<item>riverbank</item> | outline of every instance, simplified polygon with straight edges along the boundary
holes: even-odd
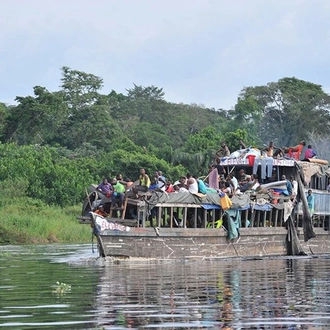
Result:
[[[75,217],[81,212],[81,205],[63,208],[56,206],[51,206],[47,205],[41,201],[32,199],[27,197],[18,197],[16,198],[3,198],[0,202],[0,244],[31,244],[54,243],[88,243],[91,239],[91,235],[89,226],[81,226]]]

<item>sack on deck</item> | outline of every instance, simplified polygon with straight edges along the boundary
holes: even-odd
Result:
[[[220,197],[220,204],[222,209],[225,210],[230,209],[232,205],[232,201],[231,200],[226,193],[225,195],[224,193],[224,196]]]

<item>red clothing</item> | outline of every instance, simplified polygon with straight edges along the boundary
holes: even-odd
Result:
[[[168,193],[174,192],[174,188],[172,184],[170,184],[165,191]]]
[[[288,153],[289,157],[293,158],[297,160],[300,160],[300,156],[303,148],[305,146],[302,144],[300,144],[294,147],[291,147],[288,149]]]
[[[99,209],[98,209],[94,212],[104,217],[108,216],[107,215],[107,213]]]

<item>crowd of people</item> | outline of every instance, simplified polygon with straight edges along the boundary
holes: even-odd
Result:
[[[260,151],[268,157],[273,157],[275,158],[280,157],[284,157],[291,158],[297,160],[307,160],[316,157],[316,152],[313,148],[312,145],[308,145],[304,153],[303,159],[301,159],[302,154],[303,150],[307,143],[302,139],[297,145],[289,147],[281,147],[275,146],[273,141],[270,141],[266,148],[261,148]],[[219,159],[229,157],[231,154],[230,150],[226,143],[222,141],[220,149],[216,153],[216,155]],[[248,149],[243,141],[239,139],[238,146],[239,150]]]
[[[162,171],[155,171],[154,175],[150,178],[145,169],[141,167],[138,180],[133,183],[130,179],[123,180],[121,174],[119,174],[109,182],[107,178],[103,179],[96,189],[101,192],[107,197],[112,198],[114,202],[119,198],[120,200],[119,204],[122,205],[123,197],[128,190],[131,194],[131,197],[138,197],[140,192],[144,193],[150,191],[163,191],[168,193],[179,192],[199,193],[204,194],[208,193],[207,187],[203,180],[189,173],[185,176],[181,176],[176,182],[172,183],[172,181],[165,178]]]
[[[228,174],[228,169],[221,165],[221,158],[230,156],[230,150],[224,141],[216,154],[216,158],[209,168],[209,175],[203,180],[197,176],[189,173],[180,177],[177,181],[173,182],[165,177],[162,171],[155,171],[154,174],[149,176],[144,168],[140,169],[138,180],[132,182],[128,177],[123,181],[123,176],[119,173],[109,181],[105,177],[96,189],[101,192],[107,197],[111,199],[111,204],[113,209],[123,209],[125,195],[129,196],[133,198],[138,198],[145,193],[152,191],[162,191],[168,193],[175,193],[180,192],[204,195],[211,192],[226,193],[230,198],[234,195],[241,194],[251,190],[256,190],[260,184],[257,175],[245,173],[245,168],[238,168],[234,174],[233,168]],[[300,141],[297,146],[286,148],[280,148],[274,145],[273,141],[270,141],[268,147],[262,150],[268,157],[281,157],[285,155],[291,158],[297,159],[301,158],[302,151],[305,145],[305,141]],[[286,189],[283,194],[289,196],[294,200],[297,194],[297,183],[292,176],[288,180],[283,174],[281,179],[286,181]],[[210,187],[208,183],[208,177],[215,169],[217,173],[217,185]],[[315,157],[316,153],[310,144],[304,154],[306,160]],[[238,144],[241,149],[247,149],[244,143],[241,139]],[[273,177],[269,178],[267,182],[275,181],[279,178]],[[104,216],[104,211],[102,207],[97,211]]]
[[[140,192],[144,193],[148,191],[163,191],[168,193],[179,192],[185,192],[205,194],[209,192],[219,191],[227,193],[230,197],[235,194],[243,193],[249,190],[254,190],[259,186],[258,177],[252,174],[246,174],[243,168],[239,169],[235,175],[233,172],[227,173],[226,168],[221,165],[221,157],[227,157],[231,154],[228,147],[224,141],[220,150],[216,153],[216,157],[209,169],[209,173],[216,168],[218,175],[218,187],[210,188],[208,186],[207,178],[203,180],[196,176],[189,173],[181,177],[174,183],[166,178],[160,170],[149,176],[144,168],[141,168],[138,179],[135,184],[129,179],[123,180],[123,176],[119,173],[110,182],[105,178],[96,188],[108,197],[111,197],[114,206],[122,207],[125,194],[129,189],[133,197],[138,197]],[[302,150],[305,145],[305,141],[301,141],[298,145],[284,149],[276,147],[272,140],[264,151],[268,157],[276,157],[285,153],[293,158],[300,159]],[[309,159],[315,157],[316,153],[310,144],[305,152],[305,159]],[[247,147],[241,139],[238,144],[242,149]],[[289,195],[293,187],[288,186]]]

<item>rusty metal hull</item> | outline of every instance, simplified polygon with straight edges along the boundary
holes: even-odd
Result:
[[[198,228],[194,229],[174,228],[159,228],[158,232],[153,228],[132,228],[129,232],[105,230],[99,237],[100,251],[100,256],[106,256],[128,258],[176,259],[205,259],[257,257],[276,256],[283,256],[287,255],[287,230],[284,228],[242,228],[240,231],[241,235],[238,239],[228,240],[226,231],[222,229],[206,229]],[[312,239],[307,242],[303,242],[303,233],[298,231],[298,236],[304,251],[307,255],[316,254],[330,254],[330,239],[329,232],[322,229],[316,229],[316,238]]]

